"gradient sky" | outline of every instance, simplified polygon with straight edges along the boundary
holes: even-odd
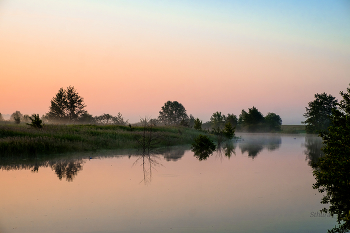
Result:
[[[171,1],[149,0],[120,1],[116,0],[0,0],[0,113],[10,114],[17,110],[27,114],[48,112],[50,101],[61,87],[74,86],[85,101],[89,113],[96,116],[105,113],[115,115],[119,112],[131,122],[137,122],[140,117],[157,117],[160,109],[167,100],[180,101],[189,113],[206,122],[215,111],[239,115],[241,111],[255,106],[265,115],[270,111],[282,116],[283,124],[300,124],[308,102],[313,101],[315,93],[326,92],[339,98],[339,91],[346,90],[350,82],[350,0],[295,0],[291,1],[269,0],[264,1],[184,0]]]

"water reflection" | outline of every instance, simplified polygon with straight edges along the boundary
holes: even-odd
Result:
[[[304,145],[306,149],[304,152],[306,156],[305,160],[309,162],[307,163],[312,167],[314,167],[318,161],[324,154],[322,150],[323,145],[321,137],[311,136],[313,135],[307,135],[305,138],[305,143]]]
[[[0,161],[0,170],[31,170],[31,172],[38,173],[40,167],[45,167],[43,168],[50,167],[55,172],[61,181],[64,177],[68,182],[72,182],[75,177],[77,176],[78,172],[82,170],[84,161],[81,159],[66,159],[62,160],[49,160],[45,161],[33,160],[29,160],[18,162],[20,161]]]
[[[159,152],[161,153],[166,161],[176,161],[180,159],[184,156],[186,148],[187,150],[188,148],[186,147],[170,147],[172,148],[167,148],[164,150]]]
[[[52,170],[54,170],[60,180],[62,180],[62,178],[65,178],[68,182],[72,182],[75,177],[77,176],[78,172],[82,170],[83,168],[82,163],[83,165],[83,161],[81,160],[73,160],[75,161],[69,160],[71,161],[65,160],[61,160],[63,161],[52,162],[54,163],[50,162],[50,167],[51,165]]]
[[[220,158],[221,160],[224,157],[230,158],[232,155],[236,155],[235,151],[236,147],[236,145],[235,141],[229,140],[231,141],[226,141],[226,142],[217,146],[217,151],[216,156]]]
[[[281,143],[281,137],[280,135],[270,134],[246,134],[241,136],[242,138],[238,145],[243,155],[246,151],[248,153],[248,157],[251,157],[253,160],[265,147],[268,151],[272,151],[276,150],[280,147]]]

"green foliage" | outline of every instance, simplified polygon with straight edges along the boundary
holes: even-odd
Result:
[[[226,118],[226,123],[229,122],[230,122],[232,127],[236,127],[238,122],[237,116],[233,114],[228,114]]]
[[[250,132],[260,131],[258,130],[261,129],[263,125],[264,118],[261,112],[257,111],[259,110],[253,106],[251,109],[250,107],[248,112],[247,112],[243,110],[239,117],[238,123],[240,127],[240,129],[246,130]]]
[[[72,122],[77,121],[86,112],[84,109],[86,106],[83,99],[72,86],[66,87],[66,91],[61,87],[56,95],[56,96],[52,98],[51,103],[50,110],[48,114],[48,119],[55,121],[61,121]]]
[[[222,115],[221,112],[215,112],[210,118],[211,125],[213,132],[217,133],[221,132],[224,126],[226,118],[225,115]]]
[[[223,132],[226,138],[231,139],[234,137],[235,130],[232,126],[230,122],[227,122],[225,125],[225,127]]]
[[[113,125],[55,125],[47,124],[41,130],[37,130],[31,127],[30,128],[23,125],[7,124],[0,124],[0,157],[17,157],[33,155],[42,155],[69,152],[92,151],[103,149],[116,149],[139,148],[139,143],[136,139],[143,133],[144,127],[134,126],[131,129],[129,126]],[[181,128],[181,135],[178,127],[162,126],[157,126],[152,125],[152,136],[161,135],[156,147],[162,147],[189,144],[193,142],[193,138],[197,137],[201,132],[188,128]]]
[[[194,152],[194,156],[196,157],[200,160],[205,160],[215,151],[216,147],[214,143],[212,142],[208,136],[200,134],[194,141],[192,144],[192,151]]]
[[[323,149],[325,156],[319,159],[313,172],[316,179],[316,182],[313,187],[314,189],[318,189],[321,193],[326,192],[322,199],[321,203],[330,205],[329,209],[324,208],[323,212],[329,212],[332,216],[336,213],[338,222],[341,225],[328,232],[345,232],[346,230],[350,230],[350,200],[349,196],[350,190],[350,123],[350,88],[347,88],[347,93],[340,93],[343,98],[339,105],[339,109],[333,109],[330,125],[327,131],[321,133],[325,146]],[[328,96],[333,104],[334,99]]]
[[[158,116],[159,122],[160,122],[166,125],[180,125],[182,121],[188,121],[189,118],[187,114],[186,115],[186,110],[182,104],[176,101],[167,101],[164,105],[159,112],[159,118]]]
[[[200,121],[197,117],[194,121],[194,129],[198,130],[202,130],[202,121]]]
[[[274,113],[268,113],[264,118],[264,125],[267,127],[268,131],[281,131],[282,120],[280,116]]]
[[[27,123],[27,125],[29,125],[35,128],[40,128],[44,127],[42,125],[42,121],[39,116],[39,114],[33,114],[31,115],[33,116],[28,118],[31,120],[31,123]]]
[[[306,107],[306,112],[304,115],[306,118],[305,122],[301,122],[305,124],[306,124],[306,132],[309,133],[318,133],[322,132],[327,131],[327,129],[331,124],[331,122],[332,110],[336,108],[337,104],[337,100],[332,96],[325,93],[320,94],[316,93],[318,94],[315,94],[315,100],[308,103],[308,107]]]

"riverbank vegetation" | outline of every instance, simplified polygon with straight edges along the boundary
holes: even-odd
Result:
[[[336,214],[339,226],[337,226],[328,232],[348,232],[350,229],[350,201],[349,197],[350,187],[350,119],[350,88],[347,88],[347,92],[340,92],[340,95],[344,98],[337,104],[337,108],[332,110],[332,113],[330,119],[330,125],[327,131],[320,133],[324,143],[323,153],[324,151],[325,156],[319,158],[317,162],[313,164],[314,168],[314,174],[316,181],[313,188],[324,194],[321,203],[324,204],[329,204],[329,208],[324,208],[322,211],[326,213],[330,213],[331,217]]]
[[[186,127],[164,126],[153,126],[150,128],[142,126],[103,125],[57,125],[47,124],[42,128],[36,128],[23,124],[6,123],[0,123],[0,157],[3,158],[14,155],[28,157],[43,154],[53,154],[69,152],[90,151],[94,151],[102,149],[115,149],[136,148],[140,148],[140,140],[144,137],[147,139],[151,131],[154,138],[157,138],[157,144],[151,146],[162,147],[187,144],[191,144],[196,137],[204,132]],[[215,135],[208,136],[215,141]]]

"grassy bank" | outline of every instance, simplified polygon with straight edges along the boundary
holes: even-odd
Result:
[[[305,129],[305,125],[282,125],[281,128],[281,132],[279,133],[291,134],[295,134],[306,133]]]
[[[136,148],[140,147],[140,140],[142,141],[144,131],[144,127],[133,127],[113,125],[46,125],[41,129],[35,129],[23,124],[18,125],[14,124],[0,124],[0,158],[3,158],[15,156],[24,158],[30,156],[64,153],[69,152],[94,151],[104,149],[119,149]],[[152,127],[153,147],[162,147],[188,144],[192,143],[194,138],[204,133],[193,129],[182,127],[159,126],[159,127]]]

